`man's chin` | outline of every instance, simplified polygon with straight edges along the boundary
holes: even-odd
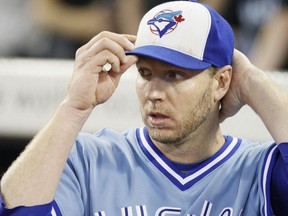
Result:
[[[176,133],[175,135],[175,131],[173,131],[163,127],[164,128],[158,127],[147,127],[150,138],[154,141],[164,144],[172,144],[178,141],[180,141]]]

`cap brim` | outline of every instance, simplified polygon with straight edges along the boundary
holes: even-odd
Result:
[[[132,55],[149,57],[155,59],[168,63],[181,68],[192,70],[203,70],[208,68],[211,67],[211,64],[200,60],[188,55],[179,52],[171,49],[159,46],[153,45],[148,45],[144,46],[138,47],[131,51],[126,51],[127,56],[128,55]]]

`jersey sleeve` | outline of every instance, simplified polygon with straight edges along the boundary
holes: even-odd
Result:
[[[85,168],[84,167],[81,159],[80,158],[84,155],[81,155],[81,145],[77,145],[77,141],[75,147],[73,148],[66,163],[53,201],[49,203],[43,205],[31,206],[21,206],[11,209],[5,208],[5,204],[0,194],[0,216],[34,216],[38,215],[45,216],[80,215],[84,215],[84,202],[86,202],[85,198],[85,191],[80,184],[85,185],[85,177],[86,173],[84,173]]]
[[[0,197],[1,202],[0,209],[0,216],[10,216],[8,215],[15,216],[33,216],[37,215],[48,216],[62,216],[62,215],[59,208],[58,207],[57,203],[55,201],[49,202],[51,203],[41,205],[33,206],[21,206],[11,209],[9,209],[5,208],[4,200],[3,202],[1,195]]]
[[[88,168],[85,161],[89,159],[84,155],[83,151],[85,151],[82,144],[83,140],[78,137],[73,148],[72,149],[69,155],[69,157],[66,163],[56,192],[55,199],[59,208],[63,214],[68,215],[84,215],[85,210],[85,206],[88,201],[87,195],[89,188],[87,180],[87,176],[89,172],[89,166]]]
[[[288,191],[288,142],[286,143],[282,143],[278,145],[279,153],[273,170],[271,182],[271,201],[272,205],[275,215],[288,215],[288,195],[287,197]]]

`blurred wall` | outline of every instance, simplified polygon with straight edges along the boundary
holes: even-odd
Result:
[[[46,123],[65,95],[66,90],[73,68],[73,60],[67,60],[36,59],[18,58],[14,59],[1,58],[0,63],[0,163],[1,168],[0,173],[4,171],[11,162],[23,149],[28,142]],[[131,67],[123,76],[118,88],[109,101],[96,108],[89,119],[83,127],[83,131],[92,133],[104,127],[112,128],[119,131],[123,131],[130,127],[139,127],[143,126],[140,114],[135,88],[135,81],[136,77],[135,68]],[[259,118],[248,106],[244,106],[237,115],[226,120],[221,126],[224,133],[243,138],[254,140],[265,141],[271,139],[271,137]],[[288,73],[284,72],[266,72],[275,80],[282,85],[288,88]]]

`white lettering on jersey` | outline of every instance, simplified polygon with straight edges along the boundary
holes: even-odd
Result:
[[[182,210],[181,208],[173,207],[161,207],[155,211],[155,216],[165,216],[176,215],[180,215]],[[211,216],[211,212],[213,205],[214,204],[210,202],[206,200],[205,200],[202,207],[201,212],[199,216]],[[148,216],[148,213],[146,205],[137,205],[134,210],[135,216],[144,216]],[[127,206],[129,207],[125,207],[121,208],[121,216],[133,216],[133,206]],[[233,216],[233,208],[229,207],[227,207],[223,209],[219,215],[220,216]],[[94,213],[94,216],[106,216],[106,213],[103,211],[99,212]],[[243,209],[240,210],[239,216],[243,216]],[[187,213],[186,216],[198,216],[195,214],[191,214]]]
[[[160,208],[156,211],[155,216],[159,216],[174,215],[180,215],[181,211],[181,208],[167,207],[162,207]]]
[[[133,216],[132,207],[133,206],[131,206],[127,207],[121,208],[121,215],[124,216]]]
[[[231,208],[227,208],[223,209],[223,210],[220,214],[220,216],[232,216],[233,214],[233,209]]]
[[[213,204],[206,200],[204,201],[206,202],[204,202],[200,216],[210,216],[210,214]]]
[[[96,216],[106,216],[105,212],[103,211],[99,212],[97,212],[93,215]]]
[[[140,205],[138,206],[136,206],[136,210],[137,216],[148,216],[147,210],[145,204],[144,206]]]
[[[145,205],[137,205],[136,207],[135,205],[136,211],[136,215],[139,216],[148,216],[147,209]],[[121,215],[124,216],[133,216],[133,207],[131,206],[127,207],[125,207],[121,208]]]

